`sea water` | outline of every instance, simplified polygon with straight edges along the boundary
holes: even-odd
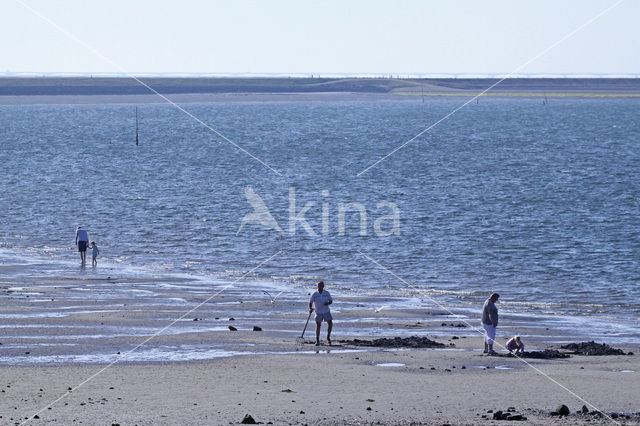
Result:
[[[633,99],[552,99],[546,104],[533,98],[488,99],[469,105],[425,133],[421,132],[465,101],[461,98],[429,98],[425,100],[362,97],[356,100],[343,99],[242,101],[182,105],[212,131],[169,104],[138,105],[140,145],[136,146],[134,105],[0,105],[0,256],[3,277],[36,276],[90,276],[94,273],[133,277],[166,274],[196,279],[182,290],[207,295],[229,283],[249,279],[274,295],[296,283],[322,279],[341,294],[388,298],[395,307],[440,307],[473,315],[491,291],[501,293],[501,308],[531,324],[543,320],[602,336],[609,333],[627,343],[639,344],[638,317],[640,310],[640,101]],[[79,270],[73,232],[81,224],[101,249],[98,269]],[[73,291],[76,300],[116,297],[111,290]],[[143,303],[153,303],[158,287],[134,286]],[[120,284],[117,292],[133,291]]]

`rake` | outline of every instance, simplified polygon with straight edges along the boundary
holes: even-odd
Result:
[[[303,330],[301,336],[298,337],[296,342],[298,345],[302,345],[305,343],[304,336],[307,327],[312,313],[312,310],[310,310],[310,311]]]

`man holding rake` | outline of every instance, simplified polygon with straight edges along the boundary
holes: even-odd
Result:
[[[310,314],[315,308],[316,316],[315,315],[316,326],[316,346],[320,346],[320,335],[322,320],[326,321],[328,325],[327,340],[329,345],[331,345],[331,341],[330,337],[332,329],[332,317],[330,311],[329,305],[332,304],[332,298],[328,291],[324,290],[324,284],[321,280],[317,285],[317,291],[312,294],[309,303],[309,310]]]

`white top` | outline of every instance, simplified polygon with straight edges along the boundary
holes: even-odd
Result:
[[[77,232],[78,241],[84,241],[88,242],[88,236],[87,231],[86,231],[83,229],[78,229]]]
[[[323,290],[321,294],[317,291],[313,293],[310,299],[309,303],[314,305],[315,312],[319,314],[331,312],[330,311],[329,305],[325,305],[325,303],[332,300],[330,293],[326,290]]]

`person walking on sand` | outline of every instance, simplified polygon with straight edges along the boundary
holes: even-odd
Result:
[[[97,258],[100,252],[94,240],[91,244],[92,254],[92,266],[95,267],[97,266]]]
[[[482,315],[482,324],[485,331],[484,340],[484,353],[491,355],[497,354],[493,349],[494,340],[496,335],[496,331],[498,323],[498,310],[495,304],[500,297],[498,293],[492,293],[488,299],[484,303]]]
[[[75,243],[78,247],[78,250],[80,254],[81,260],[81,264],[84,265],[86,264],[86,254],[88,242],[89,241],[87,231],[78,226],[76,232]]]
[[[316,316],[315,314],[316,330],[316,346],[320,346],[320,335],[322,320],[326,321],[328,325],[327,338],[328,344],[331,345],[332,318],[329,306],[333,302],[330,293],[324,289],[324,285],[323,281],[317,282],[317,291],[312,294],[309,303],[309,310],[311,314],[315,307]]]

